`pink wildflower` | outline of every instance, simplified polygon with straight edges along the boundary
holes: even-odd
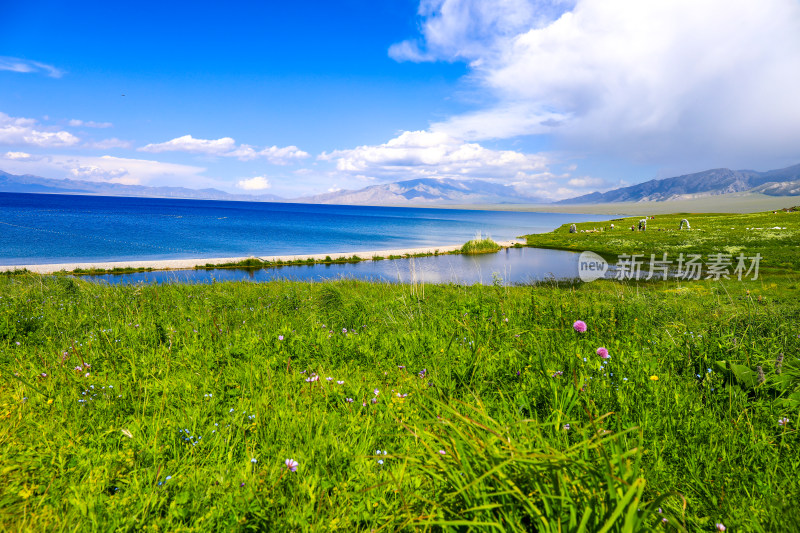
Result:
[[[579,333],[583,333],[587,331],[587,326],[585,322],[580,320],[574,322],[573,327],[575,331]]]
[[[285,465],[289,471],[294,472],[296,472],[299,463],[292,459],[286,459],[285,461]]]
[[[605,347],[599,347],[596,352],[601,358],[606,359],[610,358],[608,351]]]

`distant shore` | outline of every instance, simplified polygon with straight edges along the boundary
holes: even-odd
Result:
[[[43,264],[9,265],[0,265],[0,272],[6,272],[24,269],[38,274],[50,274],[60,272],[71,272],[77,270],[149,269],[154,270],[175,270],[192,269],[199,266],[214,265],[222,265],[246,261],[250,259],[257,259],[264,262],[277,262],[323,261],[329,258],[334,261],[348,259],[357,256],[364,260],[369,260],[377,256],[387,259],[391,256],[408,256],[442,254],[450,253],[461,249],[462,245],[448,245],[444,246],[430,246],[413,248],[323,253],[294,255],[258,256],[241,257],[174,259],[92,262],[82,262]],[[498,241],[501,247],[505,248],[519,244],[524,244],[525,240]]]

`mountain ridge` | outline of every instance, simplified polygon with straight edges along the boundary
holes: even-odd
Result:
[[[595,192],[555,202],[555,204],[582,204],[665,201],[696,198],[749,191],[776,196],[792,196],[797,187],[783,187],[779,184],[800,181],[800,163],[786,168],[760,172],[752,170],[733,170],[726,168],[719,168],[668,178],[650,180],[642,183],[616,189],[603,193]]]

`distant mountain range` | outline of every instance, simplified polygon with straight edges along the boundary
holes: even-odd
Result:
[[[652,180],[639,184],[617,189],[603,193],[597,192],[557,202],[557,204],[589,204],[627,202],[663,201],[689,199],[739,192],[752,192],[775,196],[791,196],[800,195],[800,164],[785,168],[763,172],[747,170],[716,169],[670,178]]]
[[[371,205],[413,205],[428,204],[432,205],[485,203],[490,204],[523,203],[544,203],[541,198],[521,195],[512,187],[478,180],[418,179],[372,186],[359,190],[344,190],[313,196],[294,198],[285,198],[268,194],[262,195],[232,194],[216,189],[202,189],[198,190],[179,187],[154,187],[63,179],[52,179],[29,175],[13,175],[0,170],[0,192],[45,193],[174,198],[238,201],[253,201]]]
[[[180,187],[154,187],[65,179],[52,179],[29,175],[15,175],[0,171],[0,192],[39,193],[74,194],[109,196],[144,197],[176,198],[193,199],[239,201],[286,201],[274,195],[243,195],[231,194],[212,188],[199,190]]]
[[[519,204],[546,203],[542,198],[524,195],[511,186],[492,183],[481,180],[466,180],[423,178],[371,186],[358,190],[345,190],[296,199],[297,202],[316,203],[362,205],[415,205],[426,204],[435,205],[458,204]]]
[[[371,186],[358,190],[344,190],[317,195],[295,198],[285,198],[269,194],[233,194],[215,189],[192,189],[180,187],[154,187],[63,179],[52,179],[29,175],[13,175],[0,170],[0,192],[45,193],[198,199],[209,200],[286,202],[362,205],[390,205],[395,206],[493,204],[544,204],[549,202],[539,197],[522,194],[513,187],[479,180],[465,180],[424,178]],[[716,169],[670,178],[653,180],[603,193],[597,192],[557,202],[554,204],[598,204],[624,202],[658,202],[706,197],[731,193],[748,192],[774,196],[800,196],[800,164],[786,168],[762,172],[747,170]]]

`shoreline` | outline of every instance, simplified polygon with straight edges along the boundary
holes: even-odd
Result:
[[[18,270],[25,270],[39,274],[69,273],[78,270],[148,269],[158,271],[181,270],[193,269],[199,266],[230,264],[255,259],[265,262],[283,262],[322,261],[329,257],[334,261],[350,259],[354,256],[358,256],[363,260],[370,260],[377,255],[387,259],[392,256],[449,254],[462,248],[463,244],[458,245],[432,246],[410,248],[309,254],[212,258],[168,259],[154,260],[106,261],[38,264],[16,265],[0,265],[0,272],[12,272]],[[497,242],[503,249],[519,244],[525,245],[525,240],[517,239],[508,241]]]

